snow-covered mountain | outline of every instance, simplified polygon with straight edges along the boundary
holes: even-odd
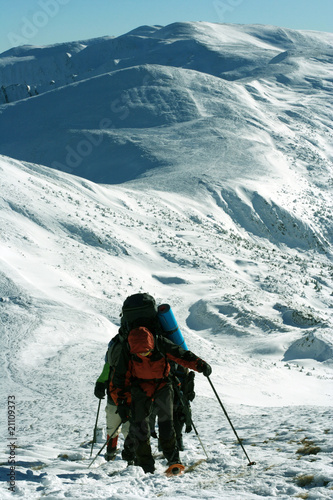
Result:
[[[17,437],[15,471],[16,493],[23,498],[187,498],[332,498],[331,452],[332,362],[333,353],[332,324],[332,34],[286,30],[274,27],[179,23],[164,27],[142,27],[116,39],[110,37],[45,47],[19,47],[0,55],[0,78],[2,101],[0,108],[0,206],[0,316],[3,413],[2,430],[1,498],[12,498],[8,486],[8,442]],[[107,343],[117,330],[121,305],[126,295],[147,290],[160,302],[170,302],[190,348],[213,365],[212,379],[247,450],[257,465],[250,468],[206,379],[197,374],[193,418],[210,457],[192,473],[170,480],[158,473],[165,467],[159,458],[157,474],[151,476],[133,467],[126,470],[120,458],[108,465],[100,458],[88,469],[91,439],[98,404],[92,389],[101,370]],[[185,436],[184,464],[190,464],[205,455],[193,432]],[[15,437],[8,435],[7,396],[16,396]],[[96,452],[103,443],[105,422],[101,411],[99,425],[102,429]]]

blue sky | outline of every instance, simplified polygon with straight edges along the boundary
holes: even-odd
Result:
[[[25,44],[36,45],[45,45],[67,41],[82,40],[106,35],[118,36],[142,25],[165,25],[178,21],[204,21],[246,24],[250,23],[269,24],[290,28],[333,32],[333,0],[5,0],[1,0],[2,5],[0,23],[0,54],[11,47]]]

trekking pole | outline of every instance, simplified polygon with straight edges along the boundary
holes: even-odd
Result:
[[[208,380],[221,407],[233,431],[243,451],[247,458],[249,463],[246,465],[251,466],[256,464],[256,462],[251,462],[245,449],[228,415],[218,395],[214,386],[209,377],[207,377]]]
[[[122,424],[122,422],[119,423],[119,424],[113,432],[113,433],[109,435],[109,437],[104,444],[100,449],[92,461],[89,465],[88,468],[90,468],[90,467],[101,453],[106,446],[108,445],[109,441],[111,438],[119,428]]]
[[[195,432],[196,436],[197,436],[203,450],[208,460],[208,458],[209,458],[204,446],[201,439],[199,435],[192,419],[192,416],[191,418],[191,424]]]
[[[92,443],[90,457],[91,458],[93,450],[94,444],[97,440],[97,426],[99,415],[101,403],[101,398],[99,401],[97,413],[95,425],[94,430]]]

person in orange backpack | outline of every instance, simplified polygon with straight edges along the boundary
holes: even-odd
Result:
[[[123,422],[130,420],[130,433],[136,455],[135,464],[141,466],[146,473],[153,473],[155,469],[155,463],[151,451],[149,418],[154,405],[157,415],[160,445],[169,466],[175,464],[181,464],[173,420],[173,406],[174,396],[170,371],[170,360],[182,366],[209,376],[212,372],[210,365],[190,351],[184,349],[162,336],[155,335],[145,327],[138,327],[131,330],[119,356],[118,364],[115,368],[112,384],[116,389],[115,401],[118,406],[117,410]],[[124,390],[124,381],[127,377],[130,373],[131,407],[129,413]]]

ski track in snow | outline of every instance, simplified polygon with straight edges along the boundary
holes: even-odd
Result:
[[[70,74],[61,73],[63,46],[47,48],[46,75],[57,74],[54,92],[42,78],[34,48],[15,49],[0,60],[0,67],[11,103],[0,106],[0,119],[9,124],[0,141],[0,151],[32,162],[0,156],[0,304],[2,400],[0,498],[49,498],[125,499],[153,498],[184,499],[333,498],[332,429],[332,249],[330,105],[327,101],[330,35],[265,27],[236,27],[203,23],[180,23],[163,28],[140,28],[123,38],[65,45],[74,55],[65,66],[79,71],[74,87]],[[171,304],[189,348],[213,366],[212,380],[254,466],[250,467],[205,377],[196,373],[196,397],[192,405],[193,419],[209,457],[192,471],[174,479],[164,477],[165,460],[156,458],[157,473],[145,475],[139,467],[129,467],[119,458],[108,464],[100,456],[90,469],[90,446],[98,403],[92,391],[102,368],[107,343],[117,331],[121,306],[126,295],[147,290],[159,301]],[[120,167],[110,171],[108,149],[97,148],[72,175],[41,165],[43,158],[56,160],[71,135],[82,141],[100,115],[91,115],[90,98],[102,108],[112,86],[131,111],[129,121],[104,132]],[[15,493],[8,491],[8,460],[7,397],[15,394],[16,408]],[[40,151],[38,127],[50,126],[37,116],[50,116],[58,102],[58,119],[65,124]],[[206,457],[194,431],[184,436],[183,464],[190,465]],[[13,87],[11,66],[7,57],[28,80],[35,81],[41,95],[24,100],[26,87]],[[101,410],[95,455],[105,441],[105,414]],[[104,61],[106,48],[119,51],[119,61]],[[74,116],[68,106],[74,106],[71,96],[79,101],[81,114]],[[110,186],[86,180],[84,175],[102,182],[132,181]],[[20,134],[15,121],[16,112],[22,119]],[[248,58],[250,48],[256,64]]]

